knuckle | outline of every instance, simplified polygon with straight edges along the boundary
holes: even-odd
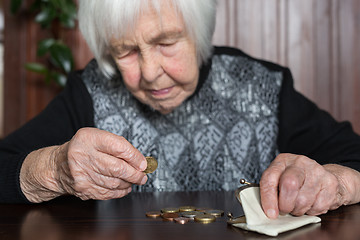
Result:
[[[106,194],[102,195],[102,200],[107,200],[111,199],[120,198],[125,197],[123,196],[127,195],[127,191],[125,190],[111,190],[113,191],[108,191]]]
[[[287,176],[281,179],[281,189],[283,189],[288,191],[292,191],[296,190],[300,188],[300,184],[297,177],[293,175],[287,175]]]
[[[301,210],[296,210],[290,213],[293,215],[296,216],[303,216],[306,212],[308,210],[299,209]]]
[[[311,166],[312,170],[316,170],[312,168],[317,168],[316,169],[320,166],[315,160],[311,159],[308,157],[303,155],[299,155],[295,160],[295,165],[298,166],[302,167],[307,166],[310,168]]]
[[[307,211],[306,210],[306,214],[311,215],[318,215],[327,213],[329,209],[328,207],[319,205],[318,204],[312,207]]]
[[[141,181],[141,177],[139,175],[137,171],[133,171],[133,172],[129,174],[128,178],[130,182],[139,182]]]
[[[287,205],[289,204],[284,204],[280,202],[279,205],[279,211],[283,213],[288,213],[292,211],[293,210],[293,206]]]
[[[112,190],[104,189],[106,188],[102,188],[98,189],[96,196],[97,195],[99,195],[106,198],[107,196],[111,195],[110,192]]]
[[[316,207],[312,208],[306,212],[306,214],[311,215],[318,215],[327,213],[328,209],[326,208],[314,208]]]
[[[112,171],[110,171],[114,174],[112,174],[114,177],[127,178],[128,174],[127,167],[126,169],[126,164],[125,162],[121,162],[121,164],[117,164],[112,166]]]
[[[118,192],[114,195],[114,198],[121,198],[127,195],[127,192],[124,190],[122,190]]]
[[[300,208],[302,208],[306,207],[311,206],[311,202],[309,198],[310,197],[307,197],[303,195],[299,195],[296,201],[296,205]]]
[[[110,180],[108,184],[108,188],[112,190],[119,188],[121,185],[121,183],[119,179],[113,179],[111,180]]]
[[[290,213],[293,215],[297,216],[301,216],[303,215],[311,209],[311,206],[304,206],[302,207],[297,207]]]
[[[73,139],[80,140],[88,138],[88,135],[91,134],[92,130],[91,128],[80,128],[75,134],[73,138]]]
[[[273,162],[282,162],[286,160],[289,156],[289,154],[287,153],[282,153],[278,154],[276,158],[275,158]]]
[[[324,176],[322,175],[326,174],[326,172],[324,168],[320,165],[318,165],[317,163],[313,165],[316,165],[312,167],[311,170],[313,175],[316,176]]]

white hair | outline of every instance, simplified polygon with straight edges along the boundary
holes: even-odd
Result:
[[[124,36],[129,29],[133,29],[139,16],[150,7],[153,7],[160,16],[161,3],[167,2],[172,5],[183,18],[186,30],[196,46],[197,56],[199,66],[209,58],[212,52],[212,38],[215,26],[216,10],[216,0],[79,0],[79,8],[78,15],[80,31],[89,45],[89,47],[98,63],[99,67],[104,74],[109,77],[113,76],[116,72],[116,67],[109,53],[110,39],[114,36],[120,37]]]

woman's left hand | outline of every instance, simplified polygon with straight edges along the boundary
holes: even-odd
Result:
[[[289,213],[293,215],[300,216],[305,214],[312,215],[316,215],[323,214],[340,206],[359,202],[360,198],[359,188],[360,180],[360,173],[355,170],[335,164],[321,165],[309,158],[301,155],[287,154],[279,154],[263,174],[260,183],[261,204],[266,215],[270,218],[275,218],[280,214]]]

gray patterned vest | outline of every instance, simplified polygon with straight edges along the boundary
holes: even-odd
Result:
[[[145,156],[154,156],[159,162],[158,168],[154,173],[150,174],[148,182],[143,186],[134,186],[134,191],[187,191],[210,190],[232,190],[238,187],[240,177],[252,182],[258,182],[262,173],[277,154],[278,116],[279,94],[283,75],[279,72],[271,72],[260,63],[242,56],[215,55],[212,59],[211,70],[205,79],[200,79],[203,83],[196,93],[170,114],[163,115],[138,101],[129,93],[122,82],[121,77],[117,77],[110,80],[105,78],[98,69],[97,64],[94,60],[86,67],[82,77],[92,98],[94,107],[94,119],[96,127],[125,137],[132,144]]]

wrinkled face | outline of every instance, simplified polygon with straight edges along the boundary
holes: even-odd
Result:
[[[198,82],[199,73],[196,54],[195,46],[185,29],[184,23],[172,7],[163,7],[161,11],[161,17],[153,10],[148,11],[148,13],[141,15],[133,32],[128,30],[128,34],[122,39],[112,39],[111,44],[111,54],[116,64],[122,75],[125,84],[127,88],[139,101],[150,106],[163,114],[170,113],[173,109],[177,107],[187,98],[194,93]]]

